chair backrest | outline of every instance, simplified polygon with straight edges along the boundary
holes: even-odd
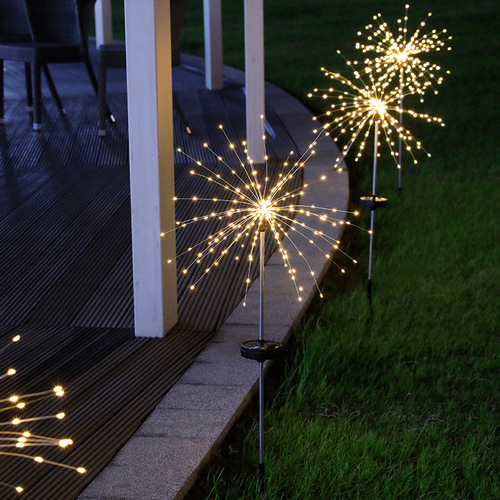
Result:
[[[0,41],[8,42],[9,41],[26,41],[31,40],[31,37],[25,4],[23,0],[0,0]]]
[[[96,0],[25,0],[33,38],[35,41],[60,43],[64,44],[87,45],[90,26],[92,19],[94,5]]]

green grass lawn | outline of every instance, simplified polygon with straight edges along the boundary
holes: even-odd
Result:
[[[452,37],[453,52],[438,54],[436,61],[451,71],[437,96],[428,97],[421,108],[444,119],[446,127],[414,123],[411,130],[433,157],[420,156],[417,165],[404,164],[402,197],[397,196],[396,170],[390,158],[380,157],[377,193],[389,197],[389,209],[377,212],[372,310],[365,296],[368,238],[352,229],[344,234],[343,245],[361,263],[345,278],[332,271],[323,283],[327,298],[315,301],[289,352],[285,373],[266,414],[266,463],[269,478],[263,499],[395,498],[499,499],[500,349],[500,264],[498,211],[500,206],[499,101],[499,9],[496,1],[471,2],[461,0],[440,2],[420,1],[410,7],[410,32],[432,11],[429,28],[447,28]],[[404,13],[404,2],[356,0],[349,2],[314,0],[274,0],[266,2],[266,78],[283,87],[318,113],[322,104],[305,98],[310,89],[326,85],[320,66],[345,73],[346,67],[336,52],[338,48],[348,57],[355,57],[356,34],[380,11],[389,23]],[[192,498],[255,498],[258,445],[255,417],[241,421],[192,494]],[[243,68],[242,2],[223,2],[225,63]],[[202,54],[202,1],[193,0],[184,32],[183,51]],[[348,159],[353,208],[359,195],[370,194],[370,157],[358,164]]]
[[[418,1],[410,7],[410,32],[432,11],[429,28],[447,28],[452,37],[453,52],[438,54],[436,61],[451,71],[437,95],[428,97],[420,109],[443,118],[447,127],[416,123],[410,125],[413,133],[433,155],[429,160],[422,154],[416,166],[404,162],[403,193],[397,196],[397,174],[392,160],[383,155],[379,161],[378,194],[389,197],[389,208],[377,212],[373,277],[373,305],[370,309],[365,293],[368,238],[352,229],[344,233],[343,247],[360,262],[345,278],[332,271],[323,283],[326,299],[315,301],[302,327],[296,332],[281,380],[266,414],[266,463],[269,478],[263,499],[419,499],[499,499],[500,351],[499,347],[500,303],[500,234],[498,216],[500,201],[499,107],[500,13],[497,0]],[[314,87],[326,85],[320,66],[344,73],[347,69],[335,50],[339,49],[348,57],[355,57],[356,36],[378,11],[391,23],[404,12],[404,2],[356,0],[268,0],[265,7],[266,37],[266,78],[293,94],[317,113],[322,103],[305,98]],[[241,421],[193,492],[190,498],[256,498],[257,429],[251,408],[250,417]],[[223,2],[225,63],[243,68],[243,2]],[[193,0],[183,33],[183,51],[203,55],[202,0]],[[361,164],[348,160],[353,208],[360,195],[370,194],[371,168],[369,155]],[[368,214],[364,214],[363,225],[368,225]]]

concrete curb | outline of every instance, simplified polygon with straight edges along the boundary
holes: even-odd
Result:
[[[240,342],[258,337],[258,282],[249,291],[246,307],[239,305],[203,352],[155,409],[137,432],[78,498],[82,500],[177,500],[184,497],[196,480],[197,475],[246,407],[257,386],[258,364],[241,358],[239,348]],[[297,280],[304,288],[304,300],[299,302],[293,285],[282,263],[280,254],[276,252],[265,267],[266,292],[265,307],[265,338],[286,342],[294,326],[299,322],[316,291],[308,266],[301,258],[293,258],[292,263],[296,271]],[[339,211],[348,209],[348,172],[336,173],[332,167],[338,151],[332,140],[324,139],[315,146],[316,153],[307,163],[304,173],[304,184],[314,183],[321,175],[327,175],[327,180],[308,187],[300,203],[320,207],[336,207]],[[314,140],[312,115],[300,102],[273,84],[266,83],[266,101],[275,109],[301,152]],[[329,266],[329,262],[321,252],[302,238],[294,242],[305,255],[319,282]],[[244,82],[244,72],[226,66],[224,76],[236,82]],[[339,239],[342,226],[325,228],[325,223],[316,226],[333,238]],[[190,65],[200,67],[203,61],[199,58],[183,55],[183,60]],[[314,227],[320,222],[309,217],[306,222]],[[339,220],[345,216],[339,212]]]

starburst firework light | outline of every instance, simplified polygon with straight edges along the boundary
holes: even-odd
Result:
[[[209,198],[194,196],[182,200],[212,204],[219,208],[176,224],[179,229],[200,221],[220,220],[221,228],[184,252],[197,254],[190,264],[181,271],[186,274],[206,260],[210,259],[203,272],[196,277],[190,288],[194,289],[203,276],[219,265],[222,259],[230,254],[237,261],[247,261],[245,304],[247,291],[252,278],[252,266],[257,260],[259,264],[259,338],[241,343],[240,350],[242,357],[259,361],[259,491],[263,492],[265,480],[264,457],[264,387],[263,366],[265,361],[277,358],[281,352],[281,343],[264,338],[264,269],[266,233],[271,237],[280,252],[283,263],[288,272],[295,287],[298,300],[302,301],[302,288],[297,282],[296,271],[291,262],[291,253],[295,253],[304,261],[317,289],[319,287],[312,269],[300,248],[302,244],[311,245],[325,255],[327,259],[332,260],[332,252],[338,249],[339,242],[318,228],[319,223],[334,226],[345,223],[335,208],[323,208],[300,203],[300,198],[308,187],[301,182],[303,167],[315,153],[316,141],[313,141],[297,161],[291,161],[293,151],[281,166],[272,165],[266,154],[263,165],[256,165],[248,155],[243,142],[241,152],[229,139],[221,124],[220,129],[225,136],[232,159],[227,161],[205,144],[217,161],[215,167],[208,166],[184,153],[195,165],[190,173],[218,186],[222,196]],[[265,146],[264,119],[262,116],[262,137]],[[324,174],[318,181],[327,180]]]
[[[399,123],[403,124],[403,99],[405,90],[410,93],[423,95],[429,87],[433,89],[435,94],[439,93],[435,85],[441,85],[443,77],[439,74],[442,70],[440,66],[425,59],[430,53],[445,50],[452,50],[448,43],[453,37],[447,35],[446,28],[439,32],[435,29],[427,33],[422,33],[427,23],[423,20],[413,35],[408,38],[408,30],[407,26],[409,4],[405,8],[405,15],[403,19],[398,19],[398,35],[393,35],[380,13],[372,17],[376,24],[370,24],[365,27],[366,33],[358,32],[358,36],[365,36],[365,40],[357,43],[356,48],[369,55],[375,54],[364,59],[365,70],[372,71],[382,80],[399,79],[400,98],[399,103],[400,108]],[[401,192],[402,146],[402,138],[399,137],[398,187]],[[359,64],[355,60],[352,64]],[[433,14],[428,13],[428,18]]]
[[[263,165],[256,165],[247,155],[244,141],[240,149],[229,138],[221,124],[220,129],[225,136],[231,157],[227,160],[214,151],[208,144],[203,144],[216,160],[216,166],[208,166],[180,149],[177,150],[193,162],[190,174],[218,187],[221,196],[206,197],[202,196],[176,197],[175,202],[180,201],[203,204],[203,210],[200,214],[176,223],[176,231],[196,223],[220,220],[218,229],[194,245],[182,251],[174,258],[168,259],[169,264],[182,257],[193,256],[188,265],[181,270],[182,274],[194,274],[189,289],[194,290],[205,275],[217,268],[226,256],[237,261],[246,261],[247,267],[245,282],[247,291],[252,279],[253,264],[258,260],[259,229],[265,223],[275,243],[295,288],[298,300],[302,302],[302,286],[297,282],[296,271],[291,262],[293,253],[305,262],[315,285],[320,290],[315,275],[299,247],[298,240],[304,240],[324,254],[333,264],[332,253],[339,249],[339,242],[317,227],[317,223],[304,221],[309,218],[331,226],[347,224],[340,215],[346,213],[357,215],[357,212],[343,212],[336,209],[301,204],[299,198],[309,186],[302,186],[299,181],[304,166],[314,154],[315,140],[310,144],[306,152],[296,161],[291,160],[294,153],[273,173],[267,155]],[[298,221],[296,215],[304,218]]]
[[[18,414],[9,420],[0,422],[0,429],[7,427],[11,429],[0,431],[0,455],[27,459],[40,464],[44,463],[73,470],[81,474],[85,473],[86,469],[82,467],[76,467],[46,459],[39,455],[31,455],[23,452],[26,448],[35,447],[55,447],[66,448],[74,443],[70,438],[54,438],[31,433],[26,427],[27,423],[32,424],[39,421],[52,419],[61,420],[65,418],[65,412],[58,412],[57,414],[23,418]],[[65,395],[62,386],[56,386],[51,390],[19,395],[12,395],[7,398],[0,399],[0,412],[18,412],[25,409],[31,404],[52,397],[60,398]],[[20,493],[24,492],[24,487],[0,481],[0,485],[6,486]],[[1,355],[10,345],[19,341],[21,336],[17,335],[0,350]],[[13,376],[17,371],[11,367],[1,378]]]
[[[359,161],[365,149],[366,142],[375,123],[383,134],[391,155],[399,168],[400,164],[399,152],[396,150],[395,139],[399,137],[412,157],[414,163],[418,163],[413,151],[415,149],[424,151],[421,142],[414,138],[410,131],[398,121],[400,114],[404,113],[412,117],[444,126],[443,119],[409,109],[403,110],[400,106],[400,96],[411,94],[410,91],[392,87],[390,80],[378,78],[371,71],[367,71],[363,74],[354,68],[352,63],[348,61],[348,65],[354,72],[355,82],[338,73],[321,68],[325,76],[334,81],[334,86],[324,89],[316,89],[307,96],[311,98],[320,98],[331,103],[328,110],[314,119],[323,121],[323,130],[325,135],[332,135],[336,142],[345,134],[350,134],[336,161],[337,166],[351,149],[358,143],[357,152],[353,161]],[[430,153],[424,152],[430,157]]]
[[[386,205],[387,199],[376,197],[376,184],[377,160],[380,155],[380,134],[384,134],[385,142],[397,166],[400,167],[400,155],[395,146],[395,136],[400,138],[413,158],[414,163],[418,163],[411,148],[423,149],[421,143],[399,122],[399,115],[404,112],[414,117],[445,126],[441,118],[434,117],[408,109],[404,111],[399,105],[402,94],[400,89],[391,87],[391,79],[377,78],[369,69],[363,76],[348,60],[347,65],[353,69],[357,84],[337,73],[321,68],[325,75],[335,82],[336,86],[325,90],[315,89],[308,97],[320,97],[325,100],[333,100],[329,110],[318,117],[324,120],[323,130],[326,136],[336,131],[335,142],[345,133],[351,133],[337,161],[338,162],[346,155],[355,144],[360,143],[355,160],[359,160],[364,151],[366,143],[372,129],[374,134],[372,193],[371,197],[362,198],[362,204],[371,209],[370,239],[368,277],[368,295],[371,300],[373,237],[375,208]]]
[[[360,31],[356,34],[361,37],[365,36],[365,41],[356,42],[356,48],[369,55],[373,52],[374,56],[365,58],[363,63],[368,70],[374,72],[383,80],[399,78],[400,84],[412,93],[424,94],[430,86],[437,93],[437,88],[433,85],[440,85],[444,79],[439,73],[443,70],[440,66],[425,59],[429,53],[452,49],[447,43],[453,38],[447,35],[446,28],[438,32],[435,28],[426,34],[422,32],[427,23],[423,20],[412,36],[408,38],[408,30],[407,26],[409,4],[405,8],[405,15],[403,19],[398,19],[398,35],[393,35],[380,13],[372,17],[376,24],[370,24],[365,27],[367,34]],[[428,18],[433,14],[428,13]]]

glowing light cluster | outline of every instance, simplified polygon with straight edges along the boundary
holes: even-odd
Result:
[[[323,121],[323,134],[328,135],[335,133],[333,137],[336,142],[345,134],[350,134],[336,161],[338,165],[355,144],[359,144],[354,160],[358,161],[364,152],[366,141],[375,122],[378,122],[395,163],[400,168],[400,155],[394,140],[400,137],[415,163],[417,162],[412,149],[423,149],[421,142],[415,139],[408,129],[400,123],[400,114],[404,112],[414,118],[421,119],[444,126],[443,119],[409,109],[403,110],[400,105],[402,92],[411,93],[411,89],[404,91],[398,88],[391,88],[390,80],[386,78],[378,78],[371,71],[367,71],[364,75],[355,69],[352,63],[348,62],[348,66],[353,70],[356,83],[338,73],[334,73],[323,68],[324,75],[335,82],[335,86],[327,89],[316,89],[307,96],[311,98],[316,97],[326,100],[332,100],[328,110],[323,114],[314,118]]]
[[[61,420],[65,418],[65,412],[58,412],[58,414],[24,418],[18,415],[6,421],[0,421],[0,428],[9,427],[13,429],[0,430],[0,455],[11,457],[25,458],[32,461],[70,469],[83,475],[87,470],[82,467],[76,467],[46,459],[39,455],[34,456],[18,451],[31,447],[55,447],[66,448],[74,443],[70,438],[55,438],[33,434],[23,426],[27,423],[33,423],[38,421],[52,419]],[[15,412],[26,409],[28,405],[44,399],[53,397],[60,398],[64,396],[64,389],[60,386],[56,386],[51,390],[19,395],[13,395],[0,400],[0,412]],[[0,485],[11,488],[21,494],[25,488],[0,481]],[[21,336],[17,335],[0,350],[0,355],[11,345],[19,341]],[[16,369],[9,369],[5,375],[0,376],[0,379],[16,374]]]
[[[219,186],[222,196],[210,198],[196,195],[187,198],[174,198],[175,202],[184,201],[213,205],[213,210],[207,210],[204,214],[176,222],[176,229],[183,229],[194,223],[217,219],[221,221],[221,228],[167,261],[171,263],[185,254],[193,253],[193,259],[181,272],[187,275],[196,265],[205,265],[204,273],[192,282],[189,287],[193,291],[205,274],[218,267],[224,257],[229,255],[236,261],[246,260],[248,267],[245,280],[247,292],[251,281],[252,266],[256,259],[260,231],[269,229],[296,290],[298,300],[301,301],[303,288],[297,283],[297,272],[291,262],[291,253],[295,254],[304,261],[315,284],[319,289],[314,272],[299,247],[298,240],[303,240],[325,254],[325,258],[332,260],[333,251],[338,249],[339,242],[323,231],[317,229],[317,224],[303,222],[308,217],[330,226],[344,223],[337,209],[304,205],[298,200],[309,186],[296,181],[306,163],[315,153],[316,141],[312,142],[298,160],[292,162],[293,151],[282,165],[277,174],[270,172],[269,158],[266,154],[263,164],[257,165],[248,155],[245,141],[239,147],[229,139],[222,125],[220,129],[226,140],[230,158],[226,160],[208,145],[203,145],[216,160],[216,166],[211,167],[194,158],[180,149],[177,150],[193,162],[190,174]],[[263,129],[262,140],[267,143]],[[324,174],[318,181],[327,180]],[[295,215],[301,215],[300,222]],[[325,252],[325,245],[330,249]]]
[[[427,21],[422,21],[412,36],[408,38],[408,30],[407,26],[409,4],[405,8],[405,15],[403,19],[398,19],[398,32],[395,36],[390,30],[380,13],[373,16],[374,24],[368,24],[365,28],[365,33],[359,31],[357,36],[364,37],[363,41],[356,43],[356,48],[369,55],[373,53],[373,57],[367,57],[363,62],[366,71],[374,72],[381,80],[389,80],[399,77],[400,85],[406,88],[412,93],[424,94],[428,87],[432,87],[435,93],[439,92],[433,84],[441,85],[443,78],[439,73],[442,69],[439,65],[423,59],[430,53],[445,50],[452,50],[448,43],[453,37],[447,35],[447,30],[438,31],[434,29],[426,33],[422,33]],[[358,65],[358,61],[354,61],[353,65]],[[428,13],[428,18],[433,14]]]

